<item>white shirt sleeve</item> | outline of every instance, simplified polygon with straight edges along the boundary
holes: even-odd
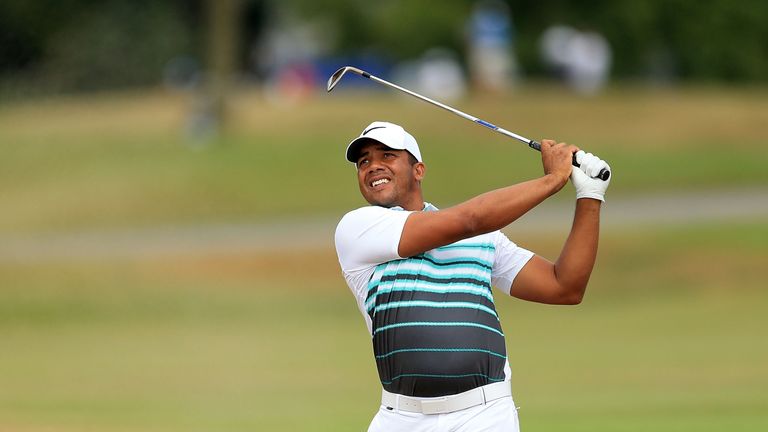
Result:
[[[406,221],[411,212],[375,206],[370,206],[357,209],[346,214],[338,224],[335,235],[335,243],[339,261],[343,271],[349,272],[359,271],[391,260],[402,259],[398,254],[399,241]]]
[[[518,246],[509,240],[506,235],[499,231],[494,232],[495,254],[492,275],[492,285],[506,293],[510,294],[512,283],[519,272],[528,262],[533,257],[534,253]]]
[[[336,250],[345,280],[355,297],[359,308],[364,318],[370,335],[372,327],[372,322],[366,311],[364,303],[367,295],[367,285],[377,265],[393,260],[402,259],[398,254],[399,243],[403,228],[407,219],[411,212],[400,210],[394,210],[381,207],[372,206],[358,209],[347,213],[338,224],[335,235]]]

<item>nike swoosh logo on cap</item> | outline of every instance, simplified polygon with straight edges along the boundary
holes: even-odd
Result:
[[[365,135],[371,131],[377,129],[381,128],[385,128],[385,126],[379,126],[377,127],[373,127],[366,130],[361,134],[364,135]]]

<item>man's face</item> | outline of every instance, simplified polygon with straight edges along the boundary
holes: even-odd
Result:
[[[420,182],[424,174],[424,165],[420,163],[412,164],[410,153],[404,150],[395,150],[375,141],[370,141],[361,147],[356,164],[360,191],[364,198],[372,205],[387,207],[400,206],[407,209],[415,204],[419,209],[422,204]]]

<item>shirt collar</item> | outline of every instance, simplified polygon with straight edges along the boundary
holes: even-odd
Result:
[[[422,210],[423,211],[437,211],[438,209],[437,207],[428,202],[424,202],[424,206]],[[405,210],[400,206],[396,206],[389,208],[392,210],[396,210],[401,211]]]

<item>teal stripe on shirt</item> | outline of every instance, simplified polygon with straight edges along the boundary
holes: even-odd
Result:
[[[426,264],[432,267],[440,269],[452,266],[477,266],[482,268],[487,271],[491,269],[493,263],[476,257],[464,256],[449,258],[437,258],[430,254],[418,258],[414,258],[414,262],[421,264]]]
[[[389,352],[385,354],[380,355],[376,355],[376,359],[382,359],[399,353],[418,352],[447,352],[451,353],[460,352],[477,352],[489,354],[495,356],[506,359],[507,357],[506,355],[497,353],[489,350],[484,349],[466,348],[411,348],[409,349],[400,349]]]
[[[457,378],[478,377],[482,377],[487,379],[491,381],[498,382],[506,380],[504,377],[500,378],[493,378],[487,375],[478,373],[473,374],[452,375],[442,374],[404,374],[398,375],[394,377],[389,381],[382,381],[383,384],[388,385],[397,380],[402,378],[411,377],[441,378]]]
[[[489,326],[472,322],[427,322],[421,321],[419,322],[412,322],[398,323],[382,326],[374,330],[373,334],[375,334],[395,328],[419,326],[430,327],[472,327],[479,328],[499,334],[501,336],[505,335],[499,330]]]
[[[491,262],[474,257],[459,257],[447,259],[439,259],[430,255],[427,257],[403,259],[406,263],[399,264],[400,269],[408,263],[419,266],[425,265],[430,267],[435,270],[449,270],[453,267],[467,266],[471,268],[476,267],[482,269],[481,271],[490,273],[490,269],[493,265]],[[377,266],[368,284],[368,290],[373,289],[380,279],[384,276],[399,273],[396,269],[391,269],[387,270],[388,262]],[[402,273],[409,272],[405,274],[413,274],[414,270],[402,270]]]
[[[434,273],[430,272],[426,272],[421,269],[411,269],[399,268],[386,271],[382,273],[381,278],[403,275],[415,275],[424,276],[437,279],[445,279],[464,278],[475,279],[479,281],[487,282],[486,276],[490,276],[491,272],[485,268],[480,274],[464,273],[455,273],[451,271],[440,272]]]
[[[382,304],[375,307],[375,312],[395,308],[416,307],[439,308],[463,308],[480,310],[498,318],[495,311],[483,305],[466,302],[442,302],[420,301],[404,301],[400,302],[394,302]]]
[[[491,243],[459,243],[457,244],[451,244],[443,246],[436,248],[436,250],[461,249],[495,249],[495,245]]]
[[[439,294],[463,294],[480,296],[485,298],[492,302],[494,301],[492,294],[485,287],[479,287],[475,289],[448,289],[448,286],[440,284],[433,284],[425,281],[421,286],[417,286],[411,285],[412,281],[404,281],[402,286],[393,286],[379,287],[376,293],[365,302],[365,307],[368,312],[372,309],[379,294],[385,294],[393,292],[425,292]],[[430,287],[425,285],[432,285],[435,287]]]
[[[374,289],[381,283],[381,279],[390,277],[405,276],[421,276],[439,280],[444,280],[447,285],[451,279],[469,279],[477,282],[478,283],[468,282],[477,285],[481,285],[485,284],[490,285],[490,271],[486,271],[484,274],[454,273],[446,272],[442,274],[438,273],[425,272],[421,270],[395,269],[385,272],[375,279],[373,277],[368,285],[368,292]],[[429,281],[429,282],[438,284],[442,282]],[[420,279],[414,279],[418,281]],[[384,282],[389,283],[390,281]]]

